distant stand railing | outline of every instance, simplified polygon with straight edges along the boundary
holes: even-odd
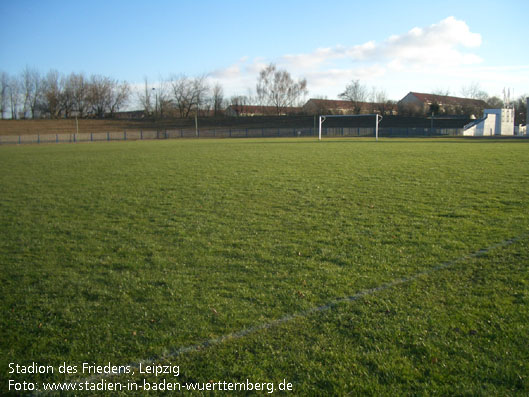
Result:
[[[4,136],[0,135],[0,144],[39,144],[96,142],[174,139],[185,138],[258,138],[283,137],[314,137],[318,136],[318,130],[313,128],[290,128],[220,128],[184,129],[146,130],[126,130],[118,132],[94,132],[62,134],[40,134]],[[463,129],[397,128],[379,128],[379,137],[409,137],[432,136],[455,136],[462,135]],[[375,127],[364,128],[353,127],[330,127],[322,129],[322,136],[327,137],[375,137]]]

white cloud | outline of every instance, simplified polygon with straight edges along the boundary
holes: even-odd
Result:
[[[506,79],[508,73],[500,70],[487,70],[482,66],[484,61],[476,52],[483,40],[479,33],[472,32],[466,22],[452,17],[448,17],[435,24],[424,27],[415,27],[404,33],[390,36],[381,42],[369,41],[364,43],[347,46],[340,45],[318,48],[311,52],[281,55],[274,59],[253,58],[243,57],[232,65],[212,73],[211,77],[224,85],[227,96],[235,94],[247,94],[248,89],[254,89],[259,71],[271,62],[287,70],[296,78],[307,78],[310,95],[324,95],[334,99],[352,79],[360,79],[364,84],[373,85],[386,89],[391,97],[398,99],[409,91],[428,90],[437,87],[450,87],[454,91],[463,84],[468,84],[467,80],[476,81],[477,77],[501,79],[504,75],[506,85],[515,78],[511,75]],[[517,78],[525,83],[528,78]],[[482,87],[488,87],[486,83],[482,81]],[[521,76],[523,72],[517,72],[517,76]]]
[[[261,58],[250,59],[249,57],[245,56],[240,58],[237,62],[225,68],[216,70],[209,74],[209,79],[214,83],[219,83],[223,86],[225,95],[227,97],[234,95],[250,95],[255,86],[257,76],[260,70],[266,66],[265,60]]]
[[[223,69],[221,69],[214,71],[210,74],[213,78],[221,80],[226,79],[231,79],[240,77],[241,74],[240,67],[236,64]]]
[[[402,35],[391,36],[374,51],[391,62],[404,63],[415,65],[429,65],[433,64],[456,65],[476,64],[481,62],[481,58],[474,54],[467,52],[467,48],[475,48],[481,45],[481,35],[471,32],[467,24],[452,17],[448,17],[440,22],[425,28],[414,28]]]
[[[282,56],[279,63],[293,67],[297,67],[306,69],[320,66],[326,62],[338,59],[343,59],[346,55],[346,49],[340,45],[332,48],[317,48],[314,52],[306,54],[290,54]]]
[[[363,61],[364,60],[368,60],[373,57],[377,50],[377,46],[374,41],[370,41],[360,45],[356,45],[350,48],[346,51],[347,56],[351,58],[351,59]]]
[[[338,46],[327,48],[320,48],[311,53],[303,54],[286,55],[281,58],[282,63],[293,67],[312,68],[340,59],[347,59],[351,61],[376,62],[382,61],[392,64],[427,65],[434,64],[473,64],[481,62],[481,58],[467,51],[466,49],[480,47],[482,39],[480,34],[472,33],[466,23],[449,16],[440,22],[424,28],[416,27],[404,34],[391,36],[383,42],[378,44],[372,40],[362,44],[348,47]]]

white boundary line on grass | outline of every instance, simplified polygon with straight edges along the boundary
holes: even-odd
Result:
[[[397,279],[373,288],[362,290],[353,295],[346,297],[338,298],[326,304],[308,309],[297,313],[286,315],[278,319],[234,332],[217,338],[213,338],[194,345],[180,347],[167,354],[127,364],[132,370],[139,369],[140,364],[143,365],[170,359],[174,358],[183,354],[196,351],[218,345],[227,341],[242,338],[248,335],[262,330],[271,328],[298,318],[306,317],[312,314],[326,311],[331,309],[340,303],[356,301],[362,298],[417,279],[443,269],[448,268],[470,259],[482,256],[495,249],[508,246],[529,237],[529,233],[525,233],[516,237],[504,240],[488,247],[463,256],[450,261],[444,262],[438,265],[408,276]],[[78,383],[92,382],[102,379],[122,375],[123,373],[115,374],[98,374],[76,381],[64,381],[59,383]],[[38,391],[32,395],[44,395],[51,392]]]

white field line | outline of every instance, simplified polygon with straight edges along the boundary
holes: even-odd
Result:
[[[180,347],[173,350],[169,353],[158,357],[154,357],[127,364],[133,370],[139,369],[140,364],[143,365],[164,361],[177,357],[183,354],[200,350],[220,344],[230,340],[239,339],[262,330],[271,328],[298,318],[306,317],[312,314],[326,311],[331,309],[341,303],[355,301],[365,297],[417,279],[443,269],[451,267],[470,259],[482,256],[495,249],[508,246],[529,237],[529,232],[519,236],[499,242],[488,247],[427,269],[411,275],[388,282],[376,287],[362,290],[353,295],[336,299],[323,305],[311,308],[304,311],[292,314],[288,314],[278,319],[234,332],[220,337],[206,340],[198,344]],[[71,383],[83,383],[87,382],[91,383],[104,378],[122,375],[123,373],[116,374],[97,374]],[[44,392],[37,392],[36,395],[48,394]]]

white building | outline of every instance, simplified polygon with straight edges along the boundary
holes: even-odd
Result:
[[[465,126],[463,134],[465,136],[514,136],[514,108],[505,108],[503,109],[484,109],[484,117],[473,122]]]

